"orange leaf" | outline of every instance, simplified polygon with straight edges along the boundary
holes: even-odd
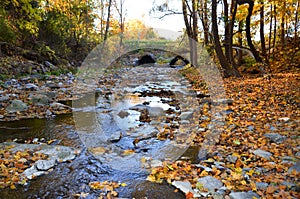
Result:
[[[277,190],[276,187],[272,186],[268,186],[266,190],[267,195],[268,194],[272,194]]]
[[[193,193],[189,192],[187,193],[186,194],[186,199],[192,199],[194,197]]]
[[[241,159],[237,159],[236,164],[235,162],[235,167],[238,168],[239,168],[244,165],[243,164],[240,160]]]

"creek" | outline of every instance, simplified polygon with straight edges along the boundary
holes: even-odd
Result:
[[[181,192],[174,192],[174,188],[167,184],[158,184],[146,181],[150,168],[161,165],[166,160],[174,161],[183,156],[192,156],[184,152],[188,149],[189,153],[198,153],[189,147],[196,130],[197,102],[190,84],[178,73],[177,69],[161,66],[139,66],[125,71],[121,71],[120,75],[113,77],[116,83],[109,88],[102,79],[96,90],[78,100],[64,102],[68,105],[72,105],[73,113],[61,115],[46,119],[25,119],[17,121],[0,123],[0,141],[19,141],[37,138],[40,139],[51,140],[53,144],[57,144],[82,149],[82,153],[71,162],[58,164],[49,174],[38,177],[32,180],[25,186],[18,186],[16,190],[5,189],[0,191],[0,198],[75,198],[73,194],[89,193],[86,198],[98,198],[100,191],[89,188],[89,183],[95,181],[114,181],[128,184],[116,190],[121,198],[186,198]]]

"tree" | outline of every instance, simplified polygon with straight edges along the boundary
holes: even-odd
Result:
[[[194,0],[191,1],[191,6],[187,0],[182,0],[182,6],[183,16],[186,28],[186,32],[189,40],[190,52],[190,57],[191,63],[197,64],[197,49],[196,44],[198,41],[198,12],[197,14],[198,8],[198,1]]]
[[[125,19],[124,12],[124,6],[125,0],[120,0],[119,5],[118,4],[116,1],[117,0],[114,0],[114,5],[116,9],[119,16],[119,20],[120,34],[120,46],[124,45],[123,44],[123,34],[125,29],[124,28]]]
[[[246,19],[246,36],[248,45],[250,48],[250,49],[254,56],[256,61],[259,62],[263,62],[263,61],[255,47],[252,42],[251,29],[251,18],[254,5],[254,1],[252,0],[237,0],[237,3],[240,5],[245,4],[245,3],[249,5],[248,9],[248,13]]]
[[[203,0],[201,1],[199,0],[199,6],[198,14],[199,12],[199,17],[202,23],[202,25],[204,36],[204,44],[207,46],[209,43],[209,21],[208,17],[209,13],[208,8],[208,0]]]
[[[108,0],[107,14],[108,12],[107,17],[106,26],[104,36],[104,41],[106,41],[108,36],[109,28],[110,18],[111,14],[111,10],[112,0]]]
[[[266,54],[266,50],[265,39],[264,26],[265,22],[264,15],[265,15],[264,10],[264,1],[261,0],[260,17],[260,36],[261,46],[262,54],[265,58]]]
[[[217,20],[217,0],[212,0],[212,17],[211,15],[212,21],[212,30],[214,45],[215,50],[221,66],[223,70],[224,74],[225,77],[234,76],[240,76],[239,72],[234,68],[230,66],[230,64],[226,58],[222,50],[222,48],[219,37],[218,23]]]
[[[7,23],[7,31],[13,31],[16,36],[18,43],[23,46],[27,43],[31,43],[35,39],[38,34],[39,28],[39,23],[42,19],[41,15],[42,11],[40,7],[41,0],[33,0],[35,1],[23,0],[14,1],[6,0],[2,0],[0,6],[1,13],[3,14],[3,21]]]

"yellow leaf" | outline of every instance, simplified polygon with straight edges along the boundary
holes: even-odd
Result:
[[[10,184],[10,189],[16,189],[15,185],[13,183],[11,186]]]
[[[123,155],[130,155],[134,153],[135,151],[131,149],[127,150],[125,150],[123,151]]]

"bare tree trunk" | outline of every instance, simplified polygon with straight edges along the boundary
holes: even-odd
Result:
[[[260,34],[261,46],[262,54],[265,58],[266,54],[265,38],[264,33],[264,22],[265,24],[264,19],[264,3],[263,1],[259,2],[262,4],[260,11]]]
[[[203,29],[204,37],[204,45],[206,45],[206,47],[209,43],[209,35],[208,18],[208,13],[207,4],[207,0],[198,0],[199,9],[198,10],[199,17],[201,21]]]
[[[192,8],[189,8],[190,14],[190,19],[189,21],[188,14],[188,1],[186,0],[182,0],[182,7],[184,20],[186,28],[186,31],[189,38],[190,52],[190,59],[191,63],[196,64],[197,58],[197,50],[196,43],[198,40],[198,36],[197,11],[197,1],[195,0],[192,1]]]
[[[205,45],[208,45],[209,43],[209,34],[208,19],[208,15],[207,0],[203,0],[203,21],[204,37],[204,41]]]
[[[242,27],[243,23],[241,20],[239,23],[238,33],[239,31],[238,38],[238,44],[240,48],[241,46],[241,49],[243,45],[242,30],[243,32]],[[242,64],[243,52],[242,50],[238,50],[238,57],[237,66],[240,66]]]
[[[274,5],[274,24],[273,39],[273,44],[272,48],[273,46],[272,58],[274,58],[275,51],[276,41],[277,27],[277,19],[276,14],[277,16],[276,9],[276,5]]]
[[[238,0],[238,4],[240,5],[246,3],[249,5],[248,10],[248,14],[246,18],[246,36],[248,45],[255,58],[256,62],[258,62],[262,63],[263,61],[255,47],[252,42],[251,35],[251,18],[254,5],[254,0]]]
[[[282,17],[281,19],[281,23],[280,25],[281,29],[281,33],[280,35],[281,39],[280,37],[281,43],[281,45],[284,49],[285,43],[285,9],[286,3],[284,0],[283,5],[282,12],[283,12],[281,16]]]
[[[114,0],[114,5],[117,11],[119,16],[119,20],[120,34],[119,33],[120,37],[120,46],[123,46],[124,28],[124,20],[125,22],[124,12],[123,7],[124,9],[124,4],[125,0],[120,0],[119,4],[119,8],[117,3],[116,0]]]
[[[192,57],[191,62],[197,65],[197,50],[198,34],[198,19],[197,15],[198,1],[196,0],[192,0],[192,12],[193,28],[192,27],[193,32],[193,36],[192,47],[191,51],[192,53]]]
[[[230,51],[229,47],[230,39],[230,32],[229,15],[228,10],[229,8],[227,0],[223,0],[224,8],[224,16],[225,32],[224,44],[225,52],[225,56],[228,61],[232,64],[230,61],[230,55],[229,51]]]
[[[270,19],[269,34],[269,45],[268,58],[272,57],[271,56],[272,40],[271,42],[272,38],[272,32],[273,18],[273,6],[271,2],[271,9],[270,14],[271,12],[270,16],[271,14]]]
[[[108,11],[106,25],[104,36],[104,41],[106,41],[108,36],[109,27],[110,25],[110,16],[111,8],[112,0],[109,0],[108,3]]]
[[[220,62],[221,66],[224,71],[224,75],[225,77],[234,76],[240,76],[239,72],[233,68],[231,68],[229,63],[225,56],[224,56],[220,42],[218,32],[217,13],[217,0],[212,0],[212,31],[214,39],[213,39],[217,56]]]
[[[300,4],[298,0],[297,2],[297,6],[295,16],[295,25],[294,30],[295,28],[294,33],[294,47],[298,46],[297,45],[297,39],[298,35],[297,37],[297,31],[298,19],[299,5]]]
[[[231,18],[229,26],[229,46],[228,46],[230,62],[233,68],[235,68],[237,70],[235,61],[234,61],[232,45],[233,45],[233,31],[235,19],[237,11],[237,5],[236,0],[232,0],[231,11]]]

